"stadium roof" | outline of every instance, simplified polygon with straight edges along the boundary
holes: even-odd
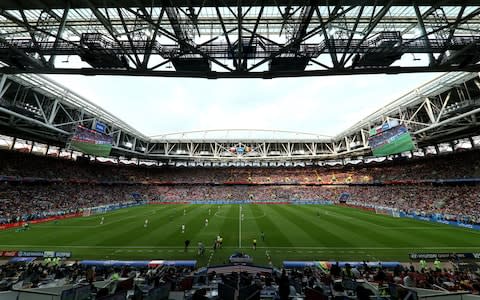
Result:
[[[219,129],[215,130],[204,130],[185,132],[171,133],[154,136],[150,139],[161,141],[165,140],[174,141],[204,141],[208,140],[223,141],[245,140],[254,141],[254,140],[261,141],[293,141],[297,140],[304,141],[327,141],[332,139],[332,137],[311,133],[297,132],[293,131],[277,130],[253,129]]]
[[[218,78],[265,78],[320,75],[424,72],[439,71],[479,71],[480,49],[480,8],[478,1],[339,1],[149,1],[104,1],[94,0],[72,1],[66,6],[65,1],[44,0],[40,1],[13,1],[5,0],[0,2],[0,60],[9,65],[1,69],[3,73],[96,74]],[[81,63],[64,63],[57,57],[76,57]],[[410,55],[416,55],[415,59],[410,59]]]
[[[208,7],[213,7],[218,6],[222,7],[227,6],[235,7],[240,3],[244,6],[254,6],[262,4],[266,6],[283,6],[290,5],[294,6],[315,4],[320,5],[328,5],[332,6],[339,5],[367,5],[373,3],[380,6],[388,5],[399,6],[412,5],[420,3],[423,5],[472,5],[478,4],[477,0],[451,0],[447,1],[429,0],[423,0],[420,2],[416,0],[378,0],[374,1],[356,0],[288,0],[265,0],[261,2],[254,0],[224,0],[220,1],[208,0],[175,0],[174,2],[164,1],[137,0],[133,3],[138,6],[149,6],[153,3],[159,5],[162,3],[166,6],[172,3],[180,7],[186,7],[190,6],[197,7],[201,6]],[[33,9],[54,8],[64,8],[67,3],[63,0],[24,0],[20,2],[15,0],[2,0],[2,7],[9,9],[20,9],[29,8]],[[97,0],[77,0],[70,3],[70,8],[87,8],[93,5],[96,7],[122,7],[133,4],[131,0],[117,0],[113,1]]]
[[[151,137],[146,137],[115,116],[111,114],[84,98],[42,76],[29,74],[17,75],[1,75],[0,80],[0,132],[16,137],[64,147],[78,124],[94,129],[98,123],[105,125],[106,133],[113,137],[113,151],[111,155],[154,160],[179,160],[200,161],[213,160],[222,161],[226,160],[277,161],[334,159],[367,155],[371,152],[368,141],[369,131],[389,121],[395,120],[408,126],[420,149],[446,142],[452,145],[456,143],[469,143],[473,148],[477,143],[471,138],[479,134],[478,120],[480,116],[480,79],[478,73],[448,73],[420,86],[370,115],[347,130],[333,137],[327,137],[314,134],[280,131],[256,130],[220,130],[188,132]],[[248,152],[232,152],[231,148],[254,149]]]

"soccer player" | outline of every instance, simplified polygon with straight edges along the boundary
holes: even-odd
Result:
[[[102,216],[100,224],[101,225],[105,224],[104,223],[104,216]]]
[[[183,210],[183,214],[185,217],[186,213],[186,209]]]
[[[144,223],[144,228],[147,228],[148,226],[148,219],[146,219]]]
[[[205,220],[205,226],[208,226],[208,222],[209,222],[207,217]]]
[[[211,214],[211,209],[209,208],[208,213],[209,217]]]
[[[257,246],[257,240],[255,239],[253,239],[253,249],[256,250]]]
[[[185,224],[182,224],[181,227],[182,235],[185,231]]]
[[[205,247],[202,241],[201,240],[198,244],[198,255],[203,256],[205,252]]]
[[[186,239],[188,240],[185,240],[184,245],[185,245],[184,252],[187,252],[188,247],[190,243],[190,240]]]
[[[261,237],[263,243],[265,240],[265,235],[263,231],[261,233]]]

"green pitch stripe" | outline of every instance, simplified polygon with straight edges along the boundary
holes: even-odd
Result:
[[[273,210],[271,205],[247,205],[247,215],[252,217],[251,219],[247,219],[249,222],[245,229],[247,235],[250,239],[246,241],[246,245],[251,246],[253,237],[257,239],[257,245],[260,247],[265,246],[280,245],[278,244],[289,247],[295,246],[284,232],[284,228],[277,222],[283,217]],[[260,234],[263,230],[265,234],[265,241],[261,240]]]

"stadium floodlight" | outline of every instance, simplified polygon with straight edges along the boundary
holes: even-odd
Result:
[[[302,149],[298,150],[293,151],[293,154],[298,155],[304,155],[305,153],[306,152]]]
[[[181,155],[187,154],[187,151],[182,149],[178,149],[177,151],[176,149],[176,154]]]
[[[360,143],[358,142],[352,142],[348,145],[351,146],[349,147],[353,149],[360,145]]]

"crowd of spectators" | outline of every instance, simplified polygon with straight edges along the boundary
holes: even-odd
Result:
[[[343,190],[348,191],[350,197],[349,202],[362,206],[377,207],[387,207],[396,209],[407,213],[426,216],[438,214],[442,214],[444,219],[462,221],[470,223],[480,224],[480,185],[439,186],[427,185],[385,185],[383,186],[350,186]]]
[[[149,188],[147,199],[152,201],[163,202],[179,202],[187,200],[253,200],[263,202],[284,202],[298,200],[334,200],[338,198],[337,194],[340,190],[339,189],[320,186],[289,185],[267,186],[229,185],[219,185],[215,186],[205,185],[197,185],[177,186],[153,186]]]
[[[314,183],[367,183],[393,181],[407,181],[441,179],[451,179],[480,178],[480,150],[475,150],[428,157],[409,159],[399,159],[385,162],[342,166],[274,167],[243,167],[203,168],[140,166],[135,165],[109,164],[80,159],[76,161],[65,159],[1,150],[0,155],[0,176],[29,177],[79,181],[121,181],[158,183],[159,182],[192,183],[268,183],[291,184]]]
[[[70,184],[66,183],[56,184],[33,184],[0,184],[0,224],[13,223],[23,221],[29,221],[49,217],[77,213],[81,213],[84,208],[95,207],[115,203],[122,203],[130,201],[134,201],[133,195],[142,191],[142,187],[133,185],[108,185]]]
[[[187,268],[161,266],[153,267],[124,267],[118,268],[85,266],[75,262],[44,262],[24,264],[8,264],[0,266],[0,290],[6,291],[11,289],[62,286],[74,284],[85,284],[96,299],[125,290],[125,295],[129,295],[128,299],[143,299],[152,290],[161,288],[164,294],[173,291],[181,292],[188,299],[233,299],[232,295],[238,295],[239,299],[259,299],[260,295],[274,299],[295,299],[299,297],[309,299],[326,299],[352,297],[359,299],[370,299],[370,296],[390,297],[394,299],[404,299],[410,288],[418,288],[447,291],[466,291],[476,295],[480,294],[480,273],[452,262],[445,267],[430,265],[422,268],[413,264],[398,265],[389,268],[365,263],[358,265],[345,264],[342,268],[337,262],[328,268],[312,267],[283,270],[274,269],[270,272],[257,272],[228,273],[228,268],[224,268],[221,274],[206,269],[198,270]]]
[[[480,272],[464,268],[452,263],[448,268],[437,268],[432,265],[425,268],[416,267],[412,264],[405,266],[399,265],[389,270],[381,266],[375,267],[368,266],[365,262],[362,266],[356,267],[352,266],[347,263],[342,269],[335,263],[328,271],[324,270],[308,268],[291,270],[288,278],[289,292],[290,296],[300,293],[304,294],[313,293],[323,296],[315,299],[325,299],[329,296],[357,296],[357,299],[370,299],[369,295],[390,296],[394,299],[404,299],[408,288],[419,288],[450,291],[467,291],[473,294],[480,294]],[[361,284],[365,282],[369,284]]]
[[[13,289],[45,288],[52,287],[69,287],[73,285],[88,287],[86,291],[95,297],[87,299],[101,299],[109,294],[115,293],[132,295],[128,299],[142,299],[144,295],[148,295],[149,291],[160,288],[168,295],[168,291],[183,290],[191,288],[193,268],[159,266],[150,268],[128,267],[104,267],[86,266],[76,262],[66,262],[54,261],[50,264],[40,260],[25,264],[21,263],[0,265],[0,291],[5,291]]]
[[[42,218],[47,216],[80,212],[84,208],[131,200],[133,194],[139,194],[145,200],[161,202],[179,202],[195,200],[250,200],[270,202],[282,202],[300,200],[324,200],[337,201],[341,195],[348,195],[348,200],[364,206],[383,206],[421,215],[443,214],[446,219],[466,220],[475,223],[480,223],[480,186],[474,185],[444,186],[417,182],[413,179],[424,179],[478,178],[480,160],[476,159],[480,153],[476,150],[468,152],[378,164],[345,167],[317,168],[310,167],[282,168],[152,168],[133,166],[108,165],[86,161],[81,162],[7,151],[2,151],[0,158],[0,177],[4,176],[4,182],[0,186],[0,222],[5,223]],[[50,182],[41,182],[45,179],[58,179]],[[13,176],[18,181],[11,181]]]
[[[342,185],[338,186],[275,185],[271,186],[259,185],[207,185],[203,184],[187,185],[152,185],[116,184],[108,185],[104,184],[44,183],[25,184],[17,183],[5,183],[0,185],[0,223],[9,223],[35,219],[62,214],[77,213],[86,208],[115,203],[119,203],[136,200],[134,195],[138,195],[139,199],[154,202],[174,202],[218,200],[222,201],[237,200],[250,200],[260,202],[291,202],[299,200],[324,200],[336,202],[343,196],[347,195],[348,202],[361,206],[394,208],[400,211],[422,215],[442,214],[447,220],[460,220],[472,223],[480,223],[480,185],[463,185],[451,186],[439,185]]]

